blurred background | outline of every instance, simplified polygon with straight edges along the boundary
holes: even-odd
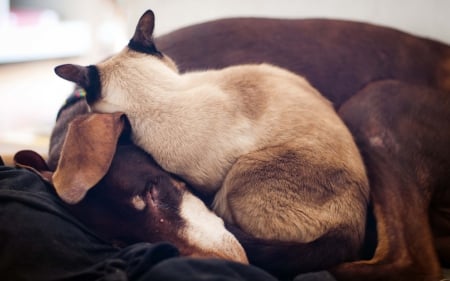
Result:
[[[213,19],[228,17],[247,16],[290,18],[334,18],[355,20],[385,25],[418,35],[438,40],[450,44],[449,0],[294,0],[197,0],[193,1],[181,0],[55,0],[0,0],[0,155],[12,154],[21,149],[33,149],[43,154],[47,153],[49,136],[58,110],[74,86],[53,74],[53,67],[62,63],[71,63],[88,64],[93,63],[121,49],[131,36],[138,19],[145,10],[151,8],[156,14],[156,35],[160,35],[180,27]]]

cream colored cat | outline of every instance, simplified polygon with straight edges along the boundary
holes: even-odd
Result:
[[[269,241],[282,241],[308,244],[325,236],[329,239],[341,238],[343,255],[336,262],[353,258],[363,240],[369,186],[362,160],[351,135],[328,101],[302,77],[281,68],[267,64],[234,66],[219,70],[209,70],[180,74],[171,60],[157,50],[153,42],[154,14],[148,10],[140,19],[133,37],[123,51],[104,62],[86,67],[74,65],[61,65],[55,70],[58,75],[85,88],[87,92],[87,100],[93,111],[106,113],[124,112],[130,120],[134,142],[152,155],[164,169],[180,176],[199,191],[215,196],[212,208],[227,222],[253,237]]]

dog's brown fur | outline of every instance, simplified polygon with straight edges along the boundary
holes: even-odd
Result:
[[[159,164],[167,170],[180,176],[202,192],[215,194],[213,209],[228,223],[257,238],[269,241],[305,244],[320,244],[315,249],[317,253],[337,235],[346,242],[335,246],[342,255],[335,255],[331,263],[321,263],[325,267],[355,258],[363,240],[364,224],[368,198],[368,183],[361,158],[350,134],[330,104],[303,78],[283,69],[269,65],[241,65],[220,70],[179,74],[162,59],[164,55],[158,52],[152,41],[154,18],[152,11],[148,11],[140,18],[136,31],[127,48],[117,55],[93,67],[65,65],[56,68],[57,74],[86,88],[88,101],[95,112],[125,112],[131,124],[133,140],[156,159]],[[349,208],[355,211],[351,214],[347,213]],[[299,265],[304,259],[299,255]]]
[[[156,38],[155,43],[161,51],[173,59],[181,72],[203,69],[222,68],[233,65],[248,63],[269,63],[283,67],[303,76],[338,108],[346,101],[371,82],[389,79],[393,79],[415,84],[420,84],[450,92],[450,47],[442,43],[413,35],[390,28],[365,23],[340,20],[310,19],[293,19],[236,18],[218,20],[186,27]]]
[[[340,280],[440,280],[441,274],[438,259],[433,246],[433,231],[438,252],[448,264],[448,246],[443,246],[450,238],[449,204],[450,198],[450,146],[450,94],[422,86],[412,85],[397,81],[386,81],[371,84],[348,101],[340,110],[340,114],[353,133],[363,154],[369,173],[371,188],[371,198],[377,223],[379,239],[377,249],[372,259],[340,266],[333,272]]]
[[[448,116],[448,110],[440,104],[441,99],[446,100],[450,94],[450,46],[389,28],[365,23],[337,20],[310,19],[290,20],[251,18],[218,20],[181,29],[155,39],[158,47],[177,62],[181,72],[198,69],[221,68],[237,64],[266,62],[281,66],[303,76],[338,108],[355,95],[360,96],[361,110],[367,124],[373,116],[390,116],[391,121],[406,118],[399,111],[383,112],[388,105],[399,107],[425,98],[430,108],[435,131],[449,131],[449,121],[432,112],[434,106],[445,110],[443,116]],[[344,280],[354,275],[354,280],[365,280],[371,276],[375,280],[424,280],[424,276],[430,279],[441,278],[435,247],[444,266],[450,266],[450,244],[449,193],[450,179],[437,174],[429,174],[428,178],[440,178],[439,182],[429,183],[420,188],[415,184],[371,184],[371,198],[378,229],[373,229],[377,234],[376,256],[369,260],[352,266],[349,274],[343,274],[345,267],[340,272],[340,279]],[[376,98],[372,96],[383,93],[377,87],[384,90],[390,85],[401,92],[401,97],[392,102],[387,93],[372,111],[369,107],[369,101]],[[391,162],[389,153],[385,153],[386,172],[391,167],[398,170],[399,177],[403,178],[401,173],[412,174],[415,170],[410,170],[393,157]],[[432,141],[426,144],[439,154],[446,155],[449,139],[442,135],[443,144]],[[432,194],[430,206],[417,204],[407,205],[412,198],[419,200],[424,194],[420,189],[425,189],[427,194]],[[402,136],[415,140],[416,131],[403,131]],[[368,167],[370,174],[379,179],[382,173],[372,167]],[[372,83],[387,80],[396,80],[385,85],[369,87]],[[341,113],[358,110],[359,105],[355,102]],[[366,129],[362,121],[359,126],[350,127],[353,133],[356,129],[362,132]],[[365,102],[358,92],[373,92]],[[432,230],[424,217],[423,212],[429,212]],[[388,121],[378,124],[380,129],[391,126]],[[428,159],[431,166],[439,165],[438,159]],[[372,235],[370,230],[366,235],[369,241]],[[411,90],[412,85],[416,85],[420,88]],[[403,222],[414,222],[411,226]],[[401,87],[395,83],[405,83]],[[417,212],[422,213],[416,219]],[[369,250],[373,246],[365,245]],[[431,230],[434,238],[429,236]]]
[[[253,18],[249,19],[225,19],[187,27],[155,39],[160,50],[177,61],[180,71],[201,69],[220,68],[237,64],[266,62],[284,67],[304,76],[323,94],[332,101],[337,108],[363,88],[370,83],[386,79],[393,79],[409,84],[418,84],[450,92],[450,48],[443,44],[387,28],[363,23],[334,20],[285,20]],[[407,205],[409,200],[406,196],[420,197],[422,193],[408,185],[384,185],[376,184],[372,190],[372,204],[377,214],[378,236],[379,244],[374,258],[351,266],[347,275],[343,273],[346,269],[342,268],[337,272],[343,281],[351,275],[360,276],[359,280],[373,276],[378,280],[388,280],[391,275],[394,280],[423,280],[423,276],[439,276],[439,266],[433,246],[433,240],[427,235],[421,236],[422,231],[412,231],[403,221],[414,221],[413,207]],[[450,233],[447,207],[449,195],[445,189],[428,186],[429,193],[433,193],[430,209],[435,210],[438,204],[440,212],[431,212],[434,240],[440,257],[450,265],[450,249],[448,249]],[[417,93],[410,98],[398,99],[394,102],[388,98],[379,102],[399,106],[417,98]],[[403,214],[401,223],[396,219],[389,219],[391,212]],[[296,258],[294,254],[279,257],[280,264],[284,260],[291,261]],[[417,220],[415,225],[428,231],[427,222]],[[420,240],[418,245],[398,241],[403,237],[409,237],[408,241]],[[394,164],[390,164],[389,155],[385,154],[387,166],[404,165],[394,160]],[[438,116],[435,122],[445,128],[449,128]],[[449,181],[442,177],[439,186],[449,186]],[[436,90],[428,90],[421,93],[434,96]],[[439,151],[447,146],[436,144],[434,150]],[[415,137],[415,132],[405,132],[405,136]],[[432,107],[440,102],[439,99],[429,102]],[[403,116],[398,113],[391,115],[394,120]],[[376,177],[378,172],[369,170],[370,174]],[[376,113],[379,117],[384,115],[384,111]],[[402,96],[409,96],[407,90]],[[423,206],[414,205],[420,210]],[[358,104],[354,104],[354,109],[358,108]],[[54,154],[50,153],[50,160]],[[403,262],[409,260],[415,262]]]

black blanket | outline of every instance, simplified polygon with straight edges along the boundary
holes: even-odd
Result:
[[[82,281],[95,280],[115,281],[134,280],[140,281],[149,280],[171,280],[175,281],[182,280],[265,281],[277,281],[274,277],[256,267],[215,259],[196,259],[179,257],[178,251],[174,246],[163,242],[154,244],[140,243],[124,248],[117,248],[107,243],[93,233],[69,213],[63,202],[58,198],[51,185],[41,179],[38,175],[26,170],[0,165],[0,279],[9,281],[22,280],[44,281],[57,280],[78,280]],[[334,280],[327,272],[322,272],[298,276],[295,280]]]

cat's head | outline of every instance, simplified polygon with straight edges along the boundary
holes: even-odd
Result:
[[[72,64],[59,65],[54,69],[57,75],[67,80],[74,82],[86,90],[86,99],[88,103],[94,111],[105,112],[127,111],[130,109],[125,107],[133,105],[126,101],[134,100],[137,101],[145,99],[142,95],[149,92],[159,92],[154,90],[156,88],[164,88],[165,84],[177,75],[178,71],[175,64],[172,60],[157,49],[153,39],[153,34],[155,23],[154,13],[148,9],[140,18],[133,36],[130,40],[128,45],[119,53],[95,65],[83,66]]]

